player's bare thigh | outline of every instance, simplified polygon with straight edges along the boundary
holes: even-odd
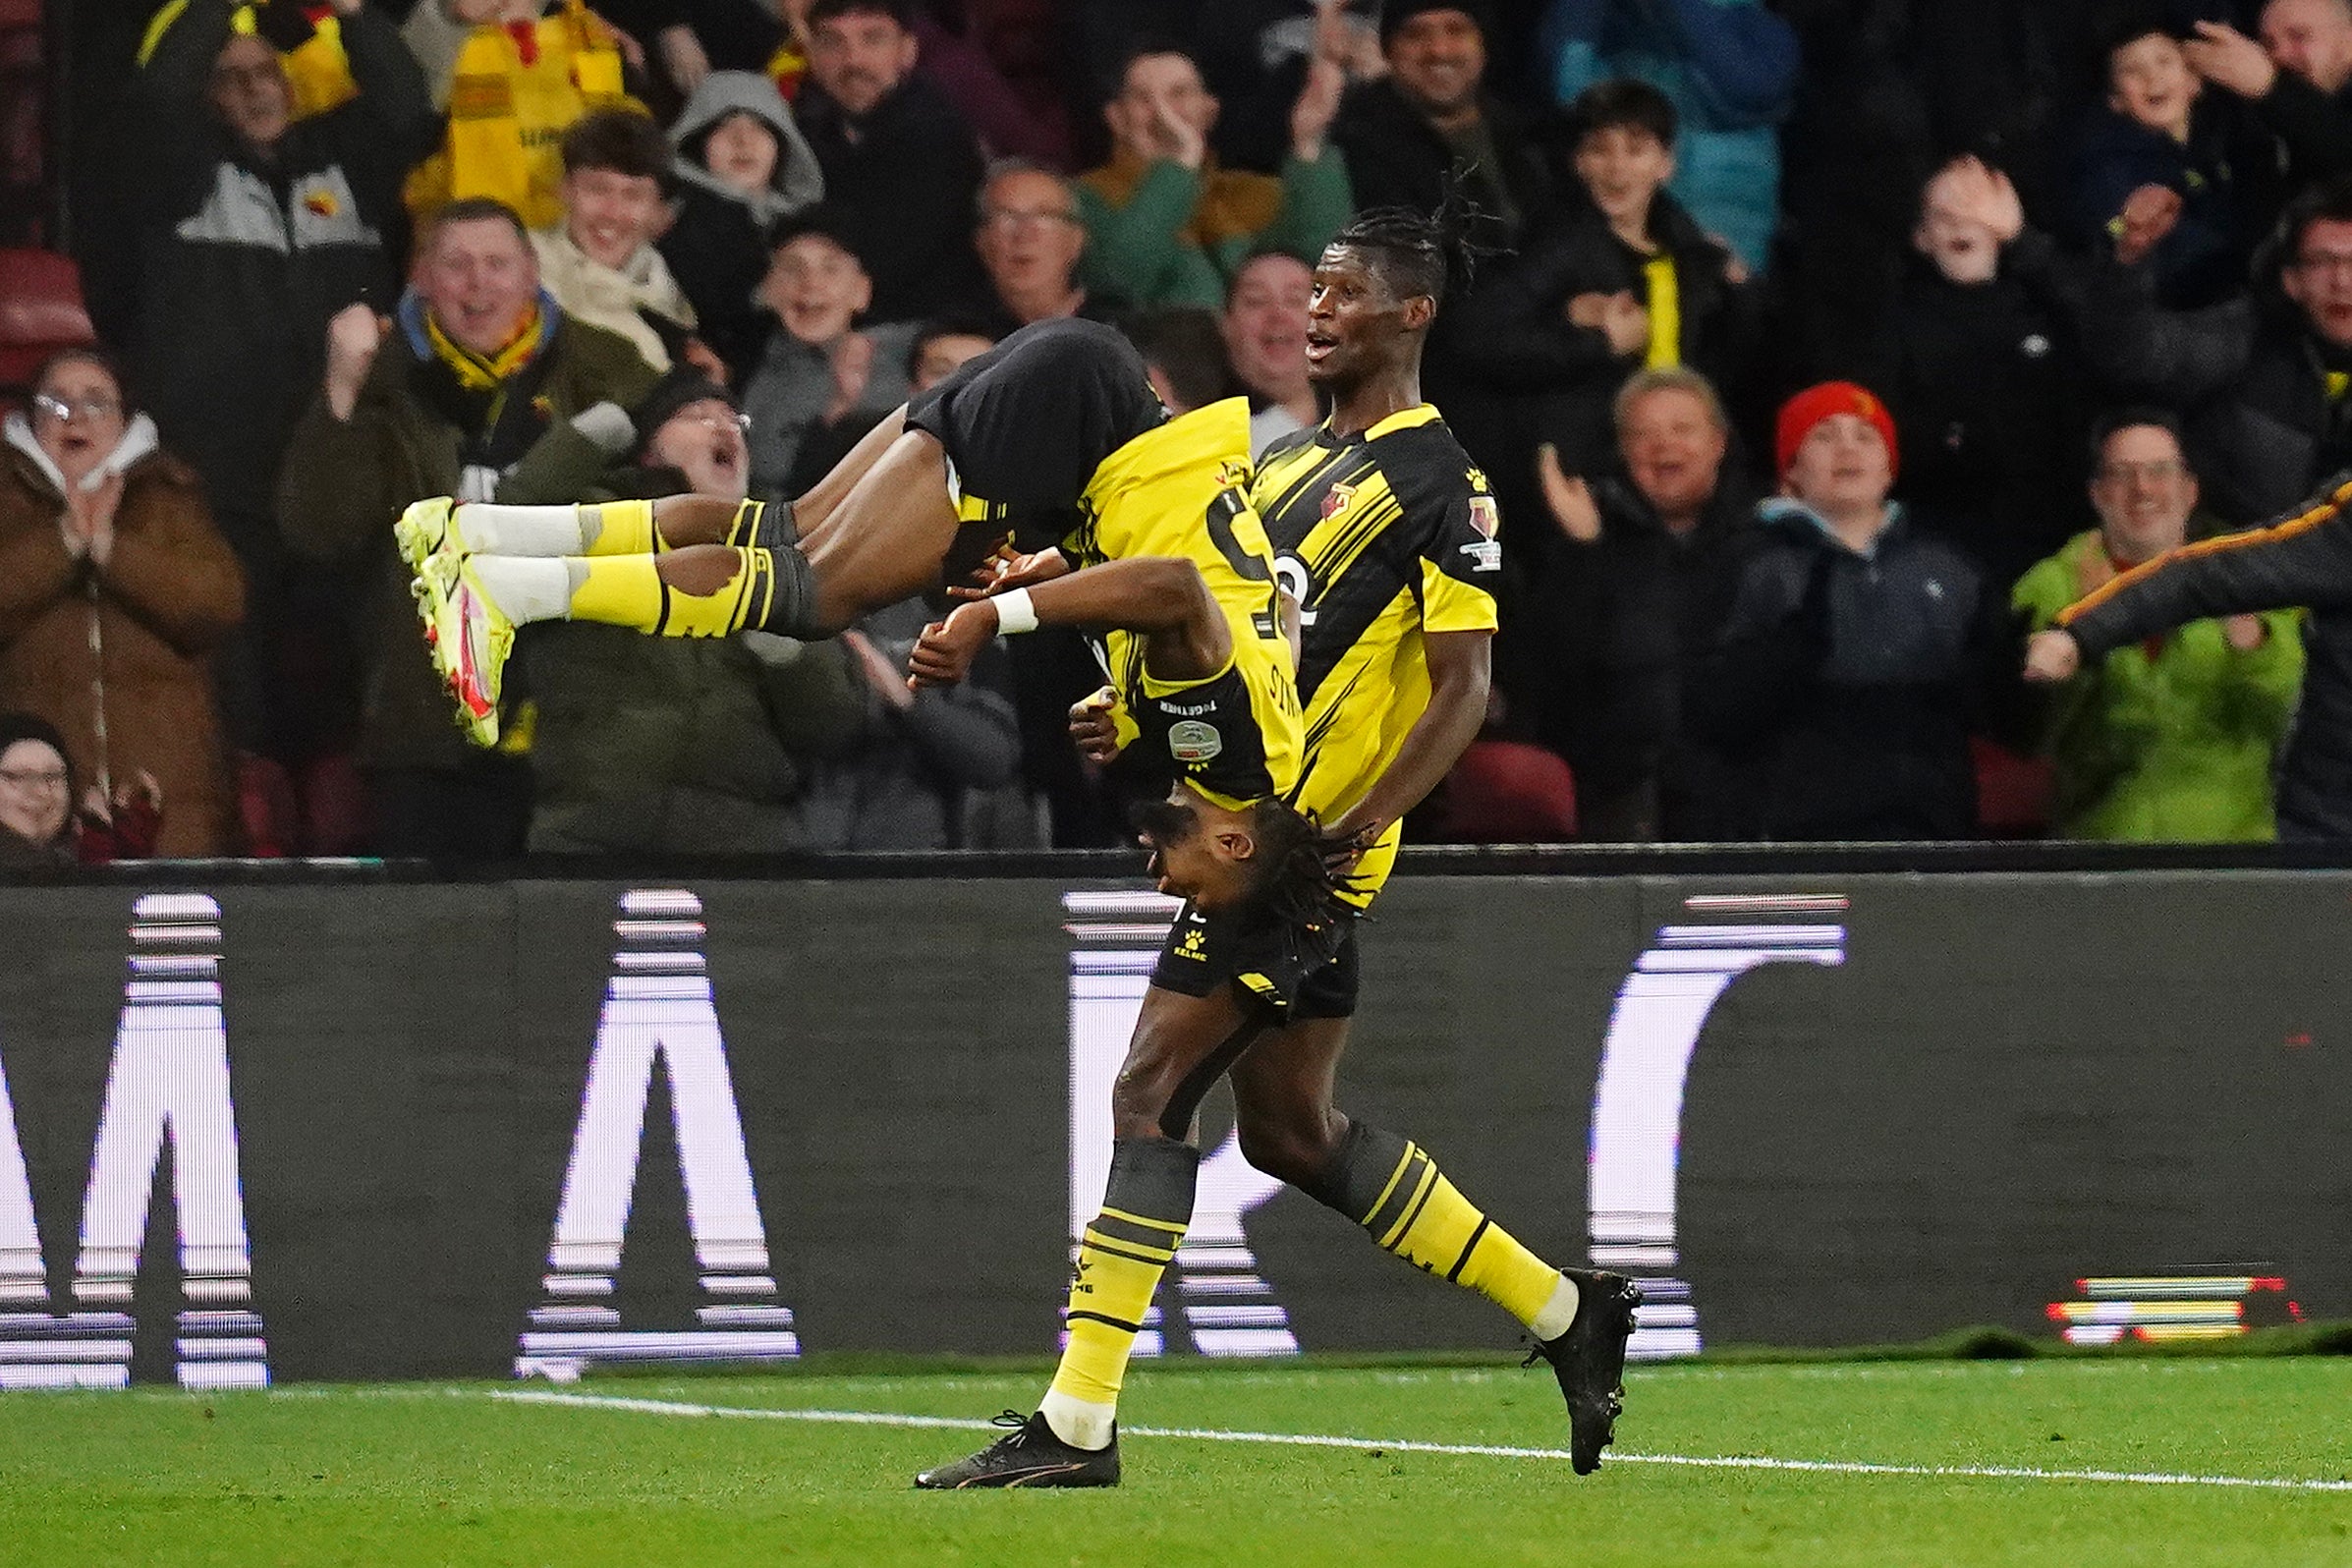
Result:
[[[841,503],[904,432],[904,406],[870,430],[816,485],[792,503],[793,528],[805,550],[839,509]],[[695,494],[678,494],[656,500],[652,513],[663,542],[673,550],[726,541],[734,526],[740,503],[730,499]]]
[[[1231,986],[1221,987],[1207,996],[1196,997],[1155,985],[1147,988],[1129,1049],[1113,1089],[1114,1134],[1120,1138],[1187,1137],[1199,1102],[1234,1054],[1243,1052],[1259,1031],[1260,1019],[1240,1002]]]
[[[1235,1097],[1237,1130],[1244,1155],[1254,1167],[1294,1185],[1314,1180],[1326,1170],[1348,1123],[1334,1108],[1337,1066],[1347,1044],[1351,1019],[1316,1017],[1264,1033],[1242,1056],[1227,1075]]]
[[[801,547],[815,577],[816,592],[815,620],[829,630],[840,630],[868,612],[897,602],[933,586],[956,535],[959,522],[947,491],[945,453],[935,436],[920,430],[901,433],[832,510],[820,530],[805,533]]]

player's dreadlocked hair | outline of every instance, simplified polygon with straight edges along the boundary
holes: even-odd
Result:
[[[1370,208],[1356,215],[1329,243],[1369,253],[1377,272],[1399,298],[1425,294],[1441,306],[1448,289],[1468,288],[1480,261],[1495,252],[1472,239],[1472,229],[1489,217],[1468,196],[1462,178],[1449,173],[1438,207],[1429,212],[1399,206]]]
[[[1346,881],[1334,873],[1331,847],[1314,818],[1276,796],[1257,801],[1251,811],[1259,867],[1250,886],[1250,899],[1275,921],[1288,925],[1325,924],[1347,913],[1339,895]]]

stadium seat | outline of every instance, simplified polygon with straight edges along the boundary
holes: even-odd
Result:
[[[1472,744],[1446,778],[1444,800],[1435,834],[1442,841],[1468,843],[1552,843],[1574,839],[1578,822],[1573,775],[1567,763],[1549,750],[1527,743],[1489,740]]]
[[[78,269],[71,258],[49,252],[28,249],[0,249],[0,401],[19,403],[29,392],[30,382],[43,361],[60,349],[93,342],[96,337],[84,303]]]
[[[2046,759],[2023,756],[1982,736],[1972,737],[1971,748],[1978,788],[1980,825],[1986,837],[2015,839],[2043,837],[2049,827],[2054,796],[2054,777],[2051,765]]]

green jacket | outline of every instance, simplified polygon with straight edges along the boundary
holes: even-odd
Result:
[[[420,499],[461,492],[460,431],[414,394],[409,383],[415,356],[397,330],[384,342],[348,422],[335,420],[321,390],[297,425],[280,474],[278,496],[280,529],[292,550],[314,560],[347,563],[371,580],[361,637],[365,666],[361,761],[369,767],[458,768],[469,752],[423,644],[409,589],[409,574],[394,545],[392,526],[404,507]],[[628,341],[584,323],[561,319],[546,353],[554,360],[538,392],[548,418],[545,430],[497,484],[493,499],[506,504],[555,504],[577,500],[598,481],[608,454],[572,425],[570,418],[603,401],[632,408],[651,386],[655,374]]]
[[[721,639],[672,639],[588,623],[544,622],[522,629],[516,661],[534,709],[530,752],[535,785],[529,848],[532,853],[778,853],[809,847],[799,808],[814,758],[833,755],[861,738],[870,694],[839,640],[806,644],[751,632]],[[686,480],[668,471],[622,468],[592,498],[685,490]]]
[[[2244,652],[2228,644],[2221,620],[2194,620],[2155,644],[2124,646],[2086,666],[2053,700],[2043,745],[2057,773],[2053,830],[2062,837],[2101,840],[2212,842],[2267,841],[2275,837],[2271,772],[2297,702],[2304,662],[2297,611],[2263,613],[2263,644]],[[2099,532],[2082,533],[2021,577],[2011,600],[2038,632],[2104,576],[2105,548]]]
[[[1145,165],[1120,157],[1072,185],[1087,241],[1080,273],[1089,288],[1141,308],[1171,306],[1222,310],[1230,275],[1251,255],[1268,250],[1291,254],[1313,267],[1324,247],[1352,215],[1353,194],[1344,159],[1334,144],[1311,164],[1289,156],[1279,178],[1205,166],[1197,172],[1166,158]]]

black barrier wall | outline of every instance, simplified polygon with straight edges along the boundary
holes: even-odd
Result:
[[[1074,1208],[1091,1212],[1108,1152],[1101,1106],[1166,907],[1123,883],[917,880],[0,889],[0,1384],[493,1375],[647,1359],[783,1359],[809,1350],[1050,1352]],[[1391,888],[1367,930],[1364,1001],[1342,1104],[1433,1149],[1461,1188],[1549,1258],[1605,1260],[1650,1281],[1638,1353],[1684,1354],[1704,1343],[1845,1344],[1905,1339],[1985,1321],[2048,1336],[2224,1332],[2265,1316],[2352,1316],[2352,1036],[2341,955],[2352,945],[2352,872],[2145,872],[2074,875],[1410,877]],[[1144,1347],[1168,1354],[1508,1347],[1513,1324],[1384,1256],[1334,1216],[1242,1165],[1211,1103],[1202,1207]]]

